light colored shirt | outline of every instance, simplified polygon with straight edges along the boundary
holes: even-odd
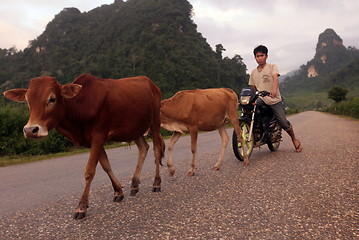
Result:
[[[264,90],[269,92],[273,91],[274,81],[273,75],[275,74],[279,75],[278,67],[274,64],[272,64],[266,63],[266,64],[263,69],[259,71],[258,68],[253,69],[251,73],[249,81],[249,85],[254,86],[260,91]],[[263,97],[261,97],[266,104],[269,105],[273,105],[281,101],[282,99],[280,94],[279,87],[278,88],[276,97],[273,98],[269,96]]]

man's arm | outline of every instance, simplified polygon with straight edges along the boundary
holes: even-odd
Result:
[[[280,75],[276,74],[273,74],[273,88],[271,92],[270,93],[270,97],[274,98],[275,96],[276,98],[277,94],[279,83],[278,76]]]

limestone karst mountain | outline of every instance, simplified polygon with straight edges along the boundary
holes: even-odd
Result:
[[[292,107],[310,109],[316,108],[317,105],[323,105],[326,100],[326,92],[334,86],[341,86],[349,89],[349,96],[355,97],[359,95],[359,50],[352,46],[345,47],[342,38],[332,29],[329,28],[319,35],[314,57],[289,76],[285,77],[281,82],[281,91],[287,100],[288,105]]]

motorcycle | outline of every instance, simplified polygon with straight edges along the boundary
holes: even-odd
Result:
[[[252,87],[244,87],[241,91],[239,102],[242,112],[241,116],[239,118],[240,127],[242,131],[242,137],[244,141],[243,145],[238,141],[237,134],[233,130],[232,142],[233,150],[237,160],[244,161],[243,154],[245,150],[249,158],[254,148],[267,144],[270,151],[275,151],[279,148],[282,137],[282,130],[271,109],[266,105],[257,105],[256,100],[260,97],[268,96],[270,93],[267,91],[257,91]]]

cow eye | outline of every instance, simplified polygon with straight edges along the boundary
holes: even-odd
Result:
[[[50,103],[55,103],[56,102],[56,98],[54,97],[50,97],[47,103],[47,105],[52,104]]]

